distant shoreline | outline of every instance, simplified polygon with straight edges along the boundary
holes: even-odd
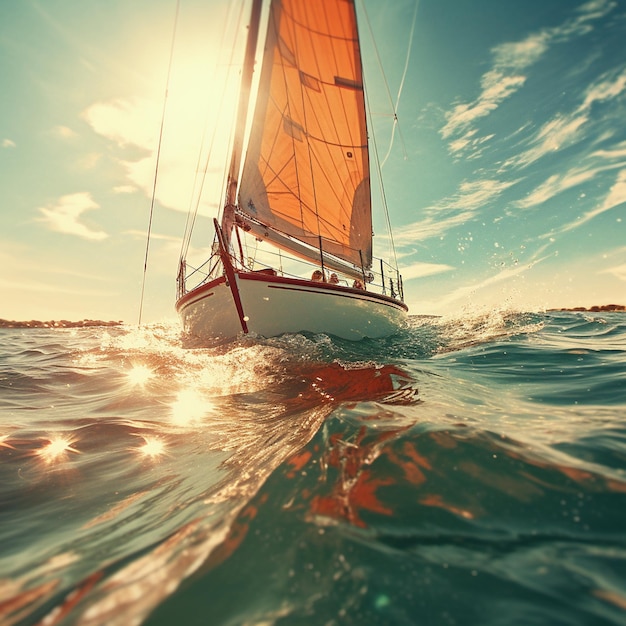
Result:
[[[95,327],[103,327],[120,326],[125,322],[121,321],[113,321],[91,320],[87,319],[79,321],[59,320],[43,321],[37,320],[19,321],[0,319],[0,328],[72,328]]]
[[[85,319],[80,321],[60,320],[51,320],[47,321],[35,320],[21,321],[0,319],[0,328],[74,328],[97,327],[113,327],[122,325],[126,322],[120,321],[109,321]],[[556,312],[560,311],[569,312],[622,312],[626,311],[626,305],[609,304],[605,305],[595,305],[590,307],[554,308],[546,309],[547,312]],[[418,316],[421,317],[439,317],[437,316]]]
[[[561,311],[584,312],[601,312],[622,311],[626,311],[626,306],[622,305],[612,304],[606,305],[596,305],[588,308],[584,307],[564,308],[555,308],[547,309],[547,311]]]

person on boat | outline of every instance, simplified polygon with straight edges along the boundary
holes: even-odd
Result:
[[[321,270],[315,270],[312,275],[311,280],[315,282],[323,282],[324,278],[324,276]]]
[[[331,273],[329,280],[329,283],[332,284],[339,284],[339,280],[337,274],[335,273]]]
[[[352,286],[355,289],[359,289],[364,290],[365,288],[363,282],[359,279],[355,279]]]

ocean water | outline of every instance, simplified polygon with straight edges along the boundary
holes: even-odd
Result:
[[[353,343],[323,336],[295,335],[206,347],[184,338],[176,326],[0,330],[0,624],[161,625],[178,624],[245,625],[518,625],[626,624],[626,313],[494,313],[456,318],[412,318],[410,328],[389,339]]]

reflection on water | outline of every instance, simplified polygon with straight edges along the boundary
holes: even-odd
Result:
[[[44,446],[34,452],[38,455],[48,464],[55,462],[61,462],[67,459],[69,452],[78,453],[78,450],[72,447],[73,440],[71,438],[60,436],[55,436],[49,440]]]
[[[418,614],[428,623],[495,624],[512,601],[519,623],[620,623],[626,596],[622,510],[626,502],[626,431],[623,426],[626,323],[618,316],[496,314],[462,320],[420,319],[398,337],[353,343],[321,336],[296,335],[206,348],[182,339],[171,327],[3,330],[0,337],[0,546],[0,623],[7,624],[152,624],[235,623],[326,623],[411,624]]]
[[[0,604],[0,613],[10,624],[27,615],[53,625],[69,618],[83,624],[129,624],[139,620],[207,560],[217,546],[222,559],[235,544],[222,544],[236,516],[275,468],[309,441],[329,413],[342,402],[377,397],[392,393],[410,381],[398,367],[320,362],[289,353],[289,346],[249,342],[216,349],[184,348],[170,329],[96,332],[85,339],[72,332],[63,350],[51,349],[44,334],[36,353],[17,350],[13,358],[12,398],[16,409],[13,418],[2,422],[3,473],[8,477],[5,493],[14,515],[28,516],[23,532],[13,532],[20,546],[4,560],[10,572],[24,572],[0,583],[11,601]],[[41,538],[31,557],[23,549],[35,533]],[[44,517],[66,518],[55,528],[44,530]],[[33,567],[49,554],[54,567]],[[36,403],[37,411],[26,417],[27,404]],[[41,460],[38,469],[28,461],[29,457]],[[72,554],[72,559],[58,560],[58,554]]]

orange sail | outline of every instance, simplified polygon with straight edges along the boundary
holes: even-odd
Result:
[[[257,100],[239,193],[239,211],[259,222],[364,269],[370,269],[372,256],[372,232],[368,150],[362,70],[355,11],[353,0],[273,0],[270,9],[268,29]],[[285,238],[280,247],[290,248]]]

